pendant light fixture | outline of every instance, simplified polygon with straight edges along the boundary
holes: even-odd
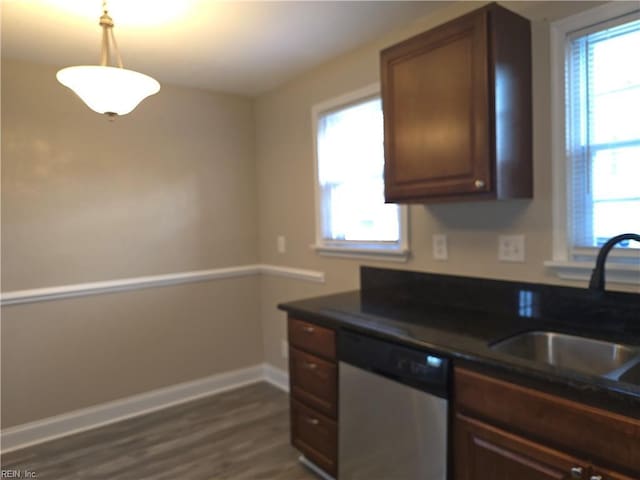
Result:
[[[98,24],[103,28],[101,58],[100,65],[66,67],[58,71],[56,76],[59,82],[70,89],[80,97],[88,107],[98,113],[105,114],[112,118],[118,115],[124,115],[131,112],[144,98],[157,93],[160,89],[160,84],[151,77],[135,71],[124,69],[113,31],[114,23],[107,11],[106,0],[102,0],[103,13]],[[117,66],[110,66],[112,52],[115,53]]]

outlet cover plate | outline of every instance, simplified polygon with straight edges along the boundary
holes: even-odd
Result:
[[[525,236],[521,234],[518,235],[500,235],[498,238],[498,260],[505,262],[525,262]]]
[[[444,261],[448,259],[448,253],[447,236],[444,234],[432,234],[432,252],[434,260],[439,260]]]

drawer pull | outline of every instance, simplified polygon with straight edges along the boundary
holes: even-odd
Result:
[[[583,468],[581,467],[572,467],[570,471],[571,475],[571,478],[577,479],[581,479],[583,474]]]
[[[305,417],[306,422],[310,424],[310,425],[314,425],[314,426],[319,424],[319,420],[315,418],[311,418],[307,417],[306,419]]]
[[[485,187],[485,181],[484,181],[480,179],[476,179],[474,183],[474,185],[476,189],[480,189]]]
[[[304,369],[305,368],[310,370],[314,370],[317,368],[317,364],[315,363],[307,362],[303,362]]]
[[[592,475],[590,478],[590,480],[603,480],[603,477],[600,475]]]
[[[315,328],[311,326],[303,326],[302,330],[307,333],[311,333],[310,334],[315,332]]]

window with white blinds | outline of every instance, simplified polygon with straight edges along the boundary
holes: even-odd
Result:
[[[568,160],[568,241],[573,249],[601,246],[608,238],[621,233],[640,232],[640,15],[636,12],[570,33],[567,37],[565,71],[566,125],[566,152]],[[631,249],[640,247],[637,242],[622,243],[619,247]]]
[[[322,252],[348,252],[352,253],[394,256],[407,256],[406,233],[406,212],[396,204],[385,204],[383,172],[384,168],[383,115],[381,101],[377,87],[368,88],[313,107],[313,118],[316,152],[316,197],[317,221],[316,248]]]

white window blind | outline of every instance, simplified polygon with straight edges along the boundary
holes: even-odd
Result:
[[[398,205],[384,203],[384,144],[382,104],[378,93],[359,97],[356,91],[347,102],[344,97],[313,108],[316,140],[318,229],[315,247],[321,250],[346,251],[375,254],[407,256],[405,220],[406,215]]]
[[[628,232],[640,232],[640,18],[633,14],[571,33],[568,38],[565,77],[567,106],[566,117],[567,121],[566,144],[569,163],[569,213],[571,241],[574,248],[599,246],[612,236]],[[637,242],[630,242],[620,246],[629,248],[640,247]]]

